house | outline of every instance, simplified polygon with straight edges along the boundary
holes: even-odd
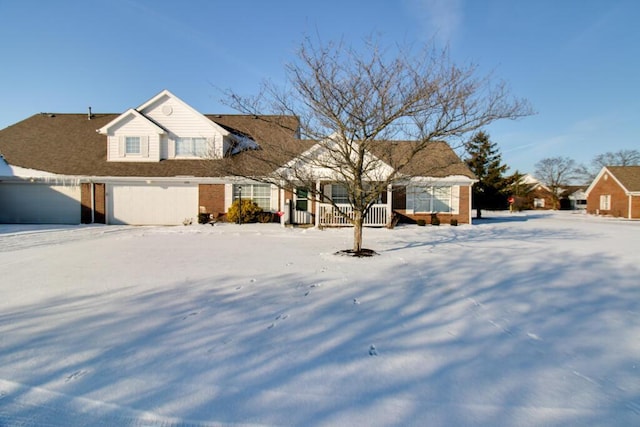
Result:
[[[565,210],[574,210],[585,211],[587,203],[586,196],[586,187],[584,186],[569,185],[562,188],[560,195],[560,209]]]
[[[587,189],[587,212],[591,214],[606,215],[631,219],[640,219],[640,166],[607,166],[602,168],[596,177]]]
[[[546,210],[555,208],[555,200],[551,189],[529,174],[524,174],[518,182],[514,184],[514,189],[518,207],[520,209],[542,209]]]
[[[276,185],[264,183],[260,178],[289,163],[309,159],[303,153],[323,154],[319,144],[299,139],[298,118],[291,116],[207,115],[200,113],[170,92],[165,90],[138,107],[119,114],[61,114],[39,113],[0,131],[0,223],[94,223],[148,225],[169,225],[196,221],[200,214],[223,216],[236,198],[250,199],[266,211],[284,213],[280,219],[283,224],[348,225],[335,211],[335,206],[316,199],[300,188],[283,189]],[[471,221],[471,187],[475,178],[446,143],[434,143],[409,167],[421,177],[410,177],[387,190],[365,219],[365,225],[380,226],[389,224],[395,212],[412,221],[435,212],[444,219],[453,218],[464,224]],[[317,188],[340,205],[345,201],[344,190],[330,174],[318,173]],[[381,174],[388,167],[384,155],[403,153],[402,148],[411,142],[385,141],[380,144],[394,149],[379,152]],[[292,148],[288,152],[300,153],[300,158],[281,155],[283,145]],[[251,153],[264,153],[271,162],[260,162]]]

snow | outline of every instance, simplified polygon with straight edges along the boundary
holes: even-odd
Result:
[[[98,226],[0,226],[0,426],[327,426],[331,425],[404,426],[583,426],[640,425],[640,263],[640,223],[564,212],[547,213],[529,212],[512,215],[497,213],[473,226],[401,226],[394,229],[365,229],[364,244],[380,256],[356,259],[333,253],[350,247],[352,229],[292,229],[273,224],[159,227]]]

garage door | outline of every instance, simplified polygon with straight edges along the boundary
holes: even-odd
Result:
[[[155,225],[175,225],[182,224],[185,219],[192,219],[196,223],[198,212],[198,186],[185,184],[181,185],[168,185],[164,186],[144,184],[136,185],[109,184],[107,188],[108,218],[108,224]]]
[[[80,194],[81,196],[80,186],[73,185],[62,186],[28,183],[6,183],[0,183],[0,223],[41,224],[79,224],[81,211]]]

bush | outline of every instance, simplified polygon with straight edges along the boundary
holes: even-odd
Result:
[[[200,213],[198,216],[198,222],[201,224],[206,224],[210,222],[210,214],[206,213]]]
[[[227,213],[227,221],[236,223],[241,214],[241,222],[244,223],[254,222],[258,221],[260,215],[264,211],[257,204],[252,201],[247,199],[243,199],[241,209],[239,205],[239,200],[235,200],[230,207]]]
[[[268,223],[273,222],[274,218],[273,219],[273,214],[269,212],[260,212],[262,213],[258,214],[258,221],[261,223]]]
[[[420,226],[424,226],[426,225],[426,221],[423,219],[417,219],[416,222],[417,225]]]
[[[436,214],[431,214],[431,219],[430,221],[431,225],[435,226],[439,226],[440,224],[440,220],[437,216]]]
[[[456,219],[451,219],[450,221],[450,225],[453,226],[457,226],[458,224],[458,220]]]

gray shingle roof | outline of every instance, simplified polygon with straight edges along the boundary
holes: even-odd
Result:
[[[10,165],[65,175],[84,176],[141,177],[172,177],[176,176],[219,177],[235,174],[249,176],[266,175],[312,146],[314,142],[297,139],[298,119],[290,116],[207,115],[205,116],[236,135],[249,136],[260,145],[261,150],[241,153],[223,160],[193,160],[173,159],[156,162],[107,162],[107,137],[96,132],[120,114],[94,114],[91,120],[84,114],[43,114],[34,115],[0,131],[0,153]],[[426,149],[417,154],[402,172],[409,175],[439,177],[458,175],[474,178],[473,174],[445,142],[432,142]],[[371,144],[373,154],[394,168],[406,159],[415,143],[410,141],[381,141]]]
[[[621,184],[625,187],[627,191],[632,192],[640,192],[640,166],[607,166],[607,168]]]
[[[226,160],[165,160],[158,162],[107,162],[107,137],[95,131],[116,118],[119,114],[95,114],[90,121],[86,114],[37,114],[0,131],[0,153],[10,165],[67,175],[90,176],[167,177],[178,176],[217,177],[227,175]],[[294,117],[219,115],[209,115],[208,118],[236,134],[250,136],[268,151],[269,146],[285,139],[290,141],[294,140],[297,121]],[[247,154],[241,152],[234,161],[241,164]],[[288,124],[284,132],[277,122]],[[306,148],[301,144],[299,150]],[[264,169],[255,172],[266,172]]]

